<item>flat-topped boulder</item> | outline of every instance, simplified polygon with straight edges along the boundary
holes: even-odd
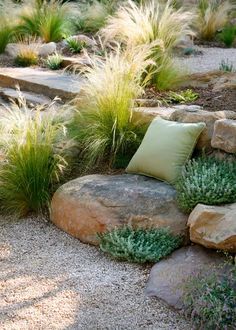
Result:
[[[0,68],[0,87],[14,88],[14,86],[19,85],[20,89],[25,91],[32,92],[46,96],[52,98],[58,97],[64,100],[72,99],[78,95],[81,91],[82,82],[82,78],[62,72],[54,72],[42,69],[26,68]]]
[[[82,177],[71,181],[61,186],[56,192],[53,197],[51,205],[51,219],[53,223],[66,232],[86,243],[94,244],[98,244],[97,233],[103,232],[124,225],[131,225],[135,227],[153,227],[157,228],[162,227],[169,227],[174,234],[179,234],[187,237],[187,232],[186,228],[187,218],[177,207],[175,199],[176,195],[174,188],[167,184],[154,179],[136,175],[122,174],[124,175],[91,175]]]

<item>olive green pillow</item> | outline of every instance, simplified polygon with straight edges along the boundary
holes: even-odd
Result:
[[[127,173],[133,173],[140,174],[156,178],[173,184],[177,179],[181,172],[182,167],[191,156],[198,139],[201,133],[206,126],[205,123],[181,123],[165,120],[159,117],[158,117],[153,120],[148,129],[140,146],[131,160],[126,170]]]

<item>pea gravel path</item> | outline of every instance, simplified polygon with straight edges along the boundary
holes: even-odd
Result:
[[[180,67],[187,68],[190,73],[206,72],[219,69],[219,66],[222,60],[228,61],[233,64],[234,70],[236,70],[236,48],[228,48],[230,49],[222,48],[215,48],[199,47],[195,46],[194,48],[198,50],[202,51],[202,55],[190,56],[186,56],[183,58],[176,58],[178,64],[179,62],[180,66]]]
[[[144,297],[143,291],[150,268],[142,266],[112,261],[101,253],[97,248],[85,245],[64,233],[45,220],[32,218],[18,220],[0,219],[0,329],[42,330],[61,329],[89,329],[93,330],[102,329],[156,329],[185,330],[190,329],[188,322],[178,314],[171,310],[158,300]]]

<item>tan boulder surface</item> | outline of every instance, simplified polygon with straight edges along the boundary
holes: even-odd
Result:
[[[211,143],[212,147],[217,148],[229,153],[236,153],[236,120],[221,119],[223,120],[218,120],[215,122],[213,135]]]
[[[220,119],[236,119],[236,113],[231,111],[221,111],[213,112],[202,110],[194,110],[192,111],[187,108],[185,110],[184,106],[182,109],[177,110],[171,114],[170,119],[171,120],[184,123],[191,123],[202,122],[206,123],[206,127],[200,136],[196,148],[199,149],[205,148],[207,149],[211,149],[211,139],[213,134],[215,122]]]
[[[118,226],[127,225],[131,225],[135,227],[169,227],[174,234],[180,234],[187,237],[187,216],[178,210],[175,199],[176,193],[173,187],[167,184],[151,178],[135,175],[123,174],[125,175],[89,175],[70,181],[59,188],[54,195],[51,204],[51,219],[54,224],[66,232],[86,243],[94,244],[98,244],[97,233],[113,229]]]
[[[194,209],[190,215],[188,220],[188,224],[190,231],[190,239],[191,241],[202,245],[208,248],[217,249],[236,253],[236,203],[223,206],[213,206],[198,204]]]

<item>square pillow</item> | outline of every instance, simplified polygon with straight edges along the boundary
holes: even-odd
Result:
[[[140,146],[131,160],[126,170],[127,173],[133,173],[140,174],[156,178],[173,184],[178,178],[181,172],[182,167],[191,156],[198,139],[201,133],[206,126],[206,123],[181,123],[165,120],[157,116],[152,122],[149,127]]]

